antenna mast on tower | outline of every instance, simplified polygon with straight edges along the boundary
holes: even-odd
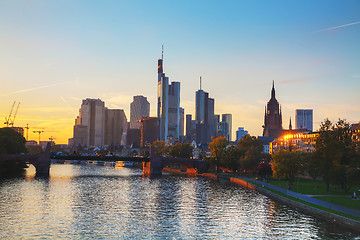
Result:
[[[202,90],[202,77],[200,75],[200,90]]]
[[[164,49],[164,45],[162,43],[162,58],[161,58],[163,61],[163,55]]]

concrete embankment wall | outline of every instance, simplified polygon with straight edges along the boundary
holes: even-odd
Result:
[[[334,223],[353,230],[359,232],[360,232],[360,222],[358,221],[327,212],[323,210],[306,205],[279,195],[275,193],[261,187],[256,186],[244,180],[236,178],[230,178],[230,182],[237,184],[246,188],[253,189],[270,198],[282,203],[286,205],[297,209],[305,213],[316,217],[326,221],[334,224]]]

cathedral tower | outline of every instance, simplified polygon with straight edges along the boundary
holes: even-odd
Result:
[[[263,126],[264,130],[263,131],[263,136],[276,138],[280,136],[282,133],[283,128],[282,127],[282,118],[281,107],[279,107],[279,104],[275,97],[275,95],[274,80],[271,92],[271,98],[265,107],[264,125]]]

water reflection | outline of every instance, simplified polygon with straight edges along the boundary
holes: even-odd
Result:
[[[0,182],[0,239],[68,238],[72,239],[95,238],[115,239],[119,238],[150,239],[217,239],[221,238],[240,239],[285,239],[359,239],[355,234],[319,221],[309,216],[277,203],[254,191],[227,184],[220,184],[215,181],[200,177],[199,178],[169,175],[154,179],[142,178],[142,170],[91,165],[54,164],[51,168],[50,179],[33,178],[34,170],[30,167],[27,171],[27,177]]]

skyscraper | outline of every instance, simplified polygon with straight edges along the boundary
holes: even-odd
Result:
[[[228,124],[228,137],[227,135],[228,141],[231,141],[232,139],[232,114],[222,114],[222,122],[227,122]]]
[[[282,127],[282,116],[281,109],[278,102],[275,97],[275,95],[274,80],[273,83],[271,94],[271,98],[267,104],[265,108],[264,124],[263,127],[264,128],[263,132],[263,136],[267,137],[271,137],[275,138],[279,137],[282,133],[283,128]]]
[[[143,118],[141,117],[145,118],[149,117],[150,111],[150,104],[147,100],[147,98],[141,95],[139,95],[133,97],[133,101],[130,105],[130,128],[133,129],[140,129],[141,127],[141,123],[136,121],[139,121]]]
[[[160,140],[165,141],[170,140],[170,143],[174,143],[175,139],[179,139],[180,133],[180,82],[172,82],[169,87],[169,78],[165,74],[163,68],[163,53],[162,58],[158,60],[158,107],[157,112],[160,123]]]
[[[311,109],[296,109],[295,115],[296,113],[295,121],[296,129],[306,129],[310,131],[313,131],[313,110]]]
[[[126,118],[124,110],[120,109],[107,109],[106,107],[105,112],[105,122],[104,141],[104,145],[113,146],[118,146],[122,145],[122,142],[121,142],[123,135],[127,130],[127,118]]]
[[[90,99],[88,98],[84,100],[83,99],[80,111],[80,121],[82,126],[87,126],[87,146],[102,146],[104,143],[104,137],[105,115],[105,103],[99,99]]]
[[[180,120],[179,127],[180,125],[179,130],[179,135],[180,139],[182,137],[184,137],[184,125],[185,127],[184,121],[185,115],[184,108],[181,108],[180,106]]]
[[[175,139],[179,139],[180,133],[180,82],[173,82],[169,85],[168,104],[168,139],[169,137],[172,143]]]
[[[200,80],[200,89],[196,93],[196,106],[195,110],[196,130],[196,138],[198,143],[205,144],[211,142],[211,136],[216,136],[216,129],[214,111],[214,99],[210,98],[208,93],[201,89],[201,77]]]

